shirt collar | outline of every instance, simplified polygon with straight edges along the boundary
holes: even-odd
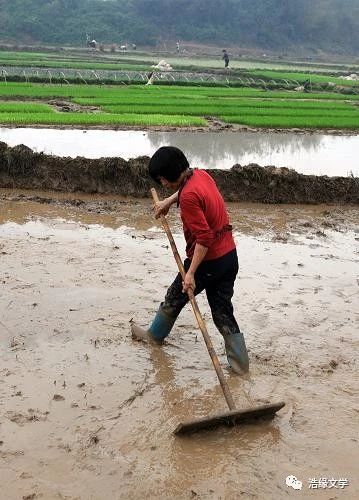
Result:
[[[177,207],[179,207],[180,195],[183,189],[187,183],[188,181],[192,176],[194,172],[192,168],[189,168],[189,170],[180,187],[178,191]]]

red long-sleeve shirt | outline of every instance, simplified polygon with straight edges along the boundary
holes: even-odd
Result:
[[[188,258],[192,258],[196,243],[209,248],[204,260],[211,260],[221,257],[235,248],[235,244],[229,223],[229,217],[222,197],[213,178],[203,170],[194,170],[191,176],[186,179],[184,186],[180,189],[179,196],[179,202],[181,218],[183,223],[183,229],[186,242],[186,253]]]

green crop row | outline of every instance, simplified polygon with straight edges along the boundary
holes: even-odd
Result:
[[[357,116],[359,120],[359,109],[348,105],[314,108],[310,108],[290,106],[280,106],[280,102],[273,106],[267,106],[268,102],[262,103],[256,103],[256,106],[252,106],[247,100],[244,106],[223,106],[219,104],[194,104],[190,105],[176,104],[124,104],[108,106],[102,106],[103,112],[119,115],[161,115],[194,116],[203,116],[207,115],[216,116],[255,116],[259,115],[276,116],[321,116],[332,117]],[[35,103],[16,103],[0,101],[0,113],[43,113],[54,113],[54,109],[47,105]],[[264,104],[259,107],[258,104]]]
[[[67,125],[101,125],[105,124],[110,125],[159,126],[163,125],[184,127],[189,126],[206,126],[206,121],[199,117],[191,117],[164,115],[148,115],[124,114],[104,114],[98,113],[94,114],[90,113],[4,113],[0,112],[0,124],[14,124],[18,125],[25,124]]]
[[[12,102],[0,102],[0,112],[3,113],[42,113],[53,112],[53,109],[48,105],[29,102],[26,103],[22,102]]]
[[[233,115],[255,115],[288,116],[329,116],[333,117],[338,116],[357,116],[359,121],[359,111],[353,107],[321,109],[312,109],[308,108],[303,109],[292,107],[254,107],[248,106],[240,108],[234,106],[225,108],[219,105],[215,106],[210,104],[206,105],[191,105],[193,106],[171,105],[156,106],[150,105],[137,105],[128,105],[106,106],[102,107],[103,111],[110,113],[115,113],[154,114],[159,113],[169,115],[177,114],[177,115],[200,116],[210,115],[215,116],[224,115],[228,116]]]
[[[310,73],[288,72],[265,70],[253,70],[246,74],[250,76],[258,78],[262,77],[276,80],[280,79],[289,80],[293,80],[297,81],[301,83],[307,80],[313,83],[325,83],[332,82],[338,85],[359,85],[359,81],[350,81],[339,78],[337,75],[318,75]]]
[[[229,123],[246,125],[255,127],[278,128],[318,128],[341,129],[359,129],[359,119],[350,117],[334,117],[318,116],[314,117],[290,116],[270,116],[266,115],[262,116],[255,116],[221,116],[220,119],[225,122]]]
[[[1,81],[0,86],[0,96],[9,97],[48,98],[57,97],[61,97],[73,99],[81,99],[85,98],[92,99],[97,98],[104,101],[112,99],[122,98],[126,96],[130,99],[137,96],[147,97],[151,99],[193,99],[218,98],[229,101],[245,97],[251,98],[297,100],[306,100],[310,99],[321,100],[348,100],[355,101],[359,100],[359,95],[343,95],[334,93],[312,94],[302,93],[291,91],[281,92],[244,88],[217,88],[195,87],[161,86],[157,85],[151,86],[137,85],[133,86],[121,85],[123,86],[85,85],[55,85],[47,84],[15,83],[7,84]]]
[[[117,124],[131,125],[206,126],[205,115],[221,117],[226,121],[256,126],[346,128],[359,128],[359,109],[350,98],[359,96],[340,96],[351,102],[342,102],[335,99],[338,94],[325,94],[330,100],[308,100],[308,96],[313,98],[313,94],[304,94],[304,98],[294,92],[268,92],[249,89],[181,87],[179,86],[124,86],[120,87],[75,85],[39,85],[20,83],[15,84],[0,84],[0,97],[12,100],[16,97],[20,99],[48,99],[54,97],[64,98],[83,105],[94,105],[101,106],[103,113],[59,113],[47,105],[33,102],[17,102],[3,101],[0,105],[0,123],[27,124],[96,125],[106,124],[115,126]]]
[[[346,103],[315,101],[316,102],[300,101],[264,100],[255,100],[251,99],[233,100],[229,101],[224,99],[200,99],[198,102],[184,99],[152,99],[148,97],[145,100],[142,96],[139,98],[132,96],[123,96],[122,98],[114,99],[110,101],[99,99],[74,99],[77,104],[99,106],[110,109],[112,113],[116,107],[127,106],[151,106],[155,109],[160,109],[164,106],[171,106],[179,109],[184,108],[188,108],[192,109],[199,108],[212,107],[220,109],[233,110],[240,108],[270,108],[281,109],[285,108],[292,109],[325,110],[357,110],[357,108],[351,105]]]

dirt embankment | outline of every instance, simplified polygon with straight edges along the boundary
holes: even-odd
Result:
[[[22,145],[10,148],[4,142],[0,142],[0,188],[19,188],[64,191],[71,192],[80,191],[88,193],[109,193],[140,198],[149,197],[149,190],[153,183],[147,173],[149,157],[140,157],[126,161],[121,158],[111,158],[89,159],[78,157],[74,159],[57,157],[34,152],[29,148]],[[299,174],[294,170],[270,166],[266,167],[251,164],[246,166],[235,165],[229,170],[208,170],[211,176],[215,179],[227,201],[244,201],[268,203],[344,203],[359,204],[359,178],[315,176]]]

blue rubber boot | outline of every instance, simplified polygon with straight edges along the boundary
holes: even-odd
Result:
[[[177,318],[170,316],[164,312],[161,306],[160,306],[152,323],[148,330],[151,335],[157,340],[162,342],[170,333],[175,322]]]
[[[165,338],[169,335],[176,320],[176,317],[170,316],[164,312],[160,305],[160,307],[150,327],[146,330],[134,324],[131,325],[132,337],[136,340],[140,340],[149,342],[154,343],[161,344]]]
[[[232,334],[227,334],[223,336],[224,338],[226,353],[228,362],[231,367],[236,373],[241,374],[248,372],[249,368],[249,361],[248,354],[244,338],[242,332],[237,332]]]

